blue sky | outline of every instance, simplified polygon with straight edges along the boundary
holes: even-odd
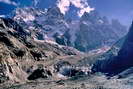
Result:
[[[96,9],[97,10],[103,15],[108,16],[110,18],[114,18],[119,19],[122,23],[127,24],[129,25],[133,19],[133,0],[91,0],[91,6],[94,6]]]
[[[130,25],[130,24],[133,19],[133,0],[88,0],[88,2],[89,6],[94,7],[98,12],[104,16],[106,16],[111,19],[114,18],[119,19],[123,24]],[[16,6],[9,4],[4,3],[6,2],[0,2],[0,14],[7,14],[11,12]],[[46,8],[52,6],[54,6],[56,2],[56,0],[40,0],[40,3],[39,1],[38,6],[42,8]],[[15,1],[17,4],[17,2],[21,3],[20,6],[25,6],[30,5],[32,0],[8,0],[11,1]],[[76,15],[75,9],[72,5],[69,12],[65,13],[67,14],[71,13],[70,17],[71,16],[73,16],[72,14]],[[0,1],[4,1],[5,0],[0,0]]]

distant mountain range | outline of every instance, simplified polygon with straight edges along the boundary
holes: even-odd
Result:
[[[81,51],[87,52],[91,50],[99,48],[106,45],[109,46],[116,42],[119,39],[124,36],[127,32],[126,27],[121,24],[118,20],[112,20],[112,22],[109,21],[107,17],[103,16],[99,16],[101,15],[96,11],[93,11],[89,13],[86,12],[79,20],[74,20],[71,18],[67,18],[61,13],[59,8],[57,7],[53,7],[46,9],[40,9],[31,7],[28,7],[24,8],[17,8],[15,12],[12,14],[15,21],[16,21],[23,27],[32,35],[34,39],[41,40],[49,40],[57,43],[61,45],[70,46],[76,48]]]

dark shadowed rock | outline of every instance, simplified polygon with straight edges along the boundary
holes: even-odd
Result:
[[[6,28],[11,28],[15,30],[15,31],[17,31],[12,33],[11,31],[9,32],[13,34],[11,35],[13,35],[17,37],[19,37],[20,36],[25,38],[26,36],[27,35],[28,35],[19,24],[15,21],[9,18],[0,18],[1,20],[0,21],[4,22],[3,23],[3,25],[4,29],[6,25]],[[2,24],[1,23],[1,25],[2,25]]]
[[[22,49],[17,49],[17,48],[13,50],[14,54],[18,57],[22,58],[25,54],[26,52]]]
[[[35,60],[40,61],[42,57],[42,56],[41,52],[34,51],[30,51],[30,52],[34,58]]]
[[[48,77],[43,75],[44,69],[36,69],[28,78],[28,80],[34,80],[40,78],[46,78]]]
[[[13,47],[13,44],[5,33],[1,32],[0,33],[0,42],[6,43],[4,44],[11,47]]]
[[[30,48],[34,48],[35,47],[34,43],[30,42],[29,43],[26,39],[24,42],[27,47]]]
[[[111,76],[118,74],[123,71],[133,66],[133,23],[128,34],[122,47],[118,53],[118,56],[115,56],[105,60],[98,60],[94,65],[92,69],[93,71],[98,72],[98,71],[101,72],[106,73]]]
[[[37,68],[37,69],[33,71],[34,72],[30,74],[27,79],[30,80],[34,80],[40,78],[47,78],[51,76],[52,76],[51,70],[50,72],[49,70],[42,68],[44,67],[39,67],[41,68]]]

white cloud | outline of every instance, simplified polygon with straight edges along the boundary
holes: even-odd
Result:
[[[13,1],[9,0],[0,0],[0,2],[6,3],[9,4],[16,6],[17,6],[17,3]]]
[[[83,12],[88,12],[88,13],[94,10],[94,8],[88,7],[84,7],[86,8],[82,8],[79,12],[78,10],[78,16],[80,17],[85,13]]]
[[[80,17],[85,13],[83,12],[88,12],[89,14],[89,12],[94,10],[94,8],[91,8],[88,4],[87,0],[58,0],[57,5],[60,9],[63,14],[64,14],[69,10],[70,4],[74,5],[75,7],[79,9],[79,11],[77,11],[78,16]]]
[[[64,14],[69,10],[70,2],[69,0],[58,0],[57,6],[59,7],[61,12]]]

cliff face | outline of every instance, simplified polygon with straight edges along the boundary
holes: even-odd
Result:
[[[110,75],[115,75],[133,66],[133,23],[132,26],[131,26],[129,31],[123,44],[123,45],[118,53],[118,55],[116,56],[114,56],[108,59],[102,60],[97,61],[94,65],[92,69],[95,71],[98,71],[106,73]]]

